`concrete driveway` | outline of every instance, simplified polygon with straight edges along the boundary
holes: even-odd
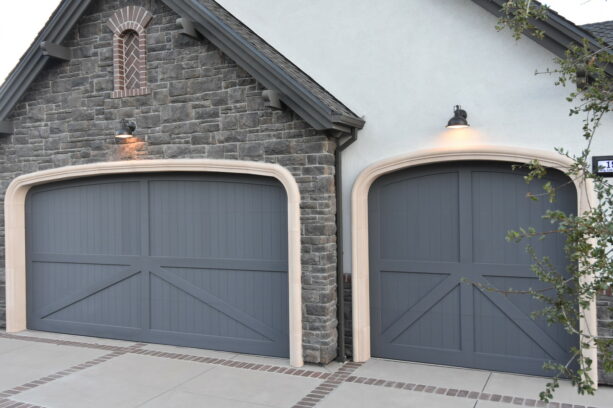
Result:
[[[537,402],[537,396],[546,380],[541,378],[482,371],[374,359],[364,364],[348,363],[343,365],[336,363],[323,367],[309,365],[299,370],[289,367],[287,360],[213,351],[35,332],[27,332],[12,336],[0,331],[0,391],[0,408],[13,407],[80,407],[235,407],[239,408],[272,407],[369,407],[503,408],[516,406],[569,408],[586,407],[613,408],[613,388],[602,387],[595,397],[579,397],[568,383],[557,394],[558,402],[547,404]]]

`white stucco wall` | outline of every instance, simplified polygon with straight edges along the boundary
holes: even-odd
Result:
[[[553,54],[531,40],[514,41],[509,33],[495,31],[496,18],[469,0],[218,0],[221,4],[358,114],[364,116],[367,125],[359,134],[359,140],[344,152],[345,254],[345,272],[350,272],[350,193],[355,178],[366,166],[383,159],[420,149],[457,145],[486,144],[514,146],[551,151],[557,146],[575,150],[583,147],[580,117],[568,118],[569,105],[564,99],[570,90],[553,86],[554,78],[546,75],[534,76],[535,70],[553,67]],[[593,149],[594,154],[613,154],[613,118],[608,118]],[[468,112],[471,128],[467,130],[444,130],[455,104],[461,104]]]

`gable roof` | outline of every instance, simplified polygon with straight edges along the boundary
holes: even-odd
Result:
[[[600,48],[598,40],[594,34],[585,26],[581,27],[568,20],[550,8],[547,12],[547,19],[543,21],[539,20],[533,20],[532,22],[537,28],[545,33],[543,38],[528,37],[540,44],[559,57],[564,57],[567,49],[573,44],[580,44],[583,39],[587,39],[590,44],[595,50]],[[501,9],[506,0],[471,0],[496,16],[501,16]],[[613,65],[606,68],[609,74],[613,75]],[[541,4],[537,1],[536,4]]]
[[[602,22],[583,25],[581,27],[586,30],[590,32],[598,38],[601,38],[610,45],[613,45],[613,20],[607,21]]]
[[[184,19],[188,19],[201,34],[267,88],[278,92],[281,100],[315,129],[322,130],[334,130],[348,133],[353,129],[361,129],[365,122],[315,81],[226,10],[213,0],[160,0]],[[19,100],[51,57],[41,50],[41,42],[61,44],[90,4],[92,0],[63,0],[0,88],[0,122],[5,120]]]

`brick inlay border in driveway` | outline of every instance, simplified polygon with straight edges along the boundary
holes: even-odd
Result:
[[[548,403],[534,399],[515,396],[496,394],[460,389],[448,388],[422,384],[408,383],[396,381],[390,381],[383,379],[367,377],[353,376],[349,376],[344,382],[374,386],[392,388],[406,390],[414,392],[421,392],[450,397],[465,398],[482,401],[488,401],[511,404],[517,406],[537,407],[548,408],[598,408],[598,407],[556,402],[550,402]]]
[[[336,372],[329,376],[329,378],[318,386],[297,403],[292,408],[307,408],[314,407],[341,384],[346,381],[349,376],[358,368],[362,365],[361,363],[349,362],[340,367]]]
[[[138,343],[128,346],[114,346],[83,342],[42,338],[34,336],[16,335],[0,332],[1,338],[103,350],[112,352],[96,359],[83,363],[11,389],[0,392],[0,408],[45,408],[39,406],[13,401],[8,398],[20,393],[93,366],[125,354],[135,354],[154,357],[196,362],[242,369],[320,379],[324,381],[293,406],[293,408],[309,408],[314,407],[343,383],[353,383],[371,386],[400,389],[412,392],[422,392],[436,395],[484,401],[489,401],[519,406],[546,408],[599,408],[599,407],[557,402],[546,403],[535,399],[516,396],[496,394],[460,389],[449,388],[423,384],[408,383],[377,378],[350,375],[363,364],[352,362],[346,363],[333,373],[263,364],[259,364],[233,360],[178,353],[172,353],[142,349],[147,343]]]
[[[130,351],[131,353],[136,354],[164,358],[204,363],[208,364],[225,366],[235,368],[251,370],[298,376],[316,378],[324,380],[333,375],[333,373],[317,371],[312,370],[253,363],[210,357],[197,356],[186,354],[162,352],[150,350],[139,349]]]

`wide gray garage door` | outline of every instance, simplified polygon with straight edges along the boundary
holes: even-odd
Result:
[[[558,185],[566,183],[554,205],[545,199],[535,202],[525,197],[529,191],[538,192],[544,180],[527,185],[520,170],[513,171],[510,164],[463,162],[413,168],[382,177],[374,183],[369,198],[370,266],[372,355],[379,357],[532,374],[544,374],[542,367],[544,361],[568,362],[569,347],[579,343],[560,327],[549,327],[544,320],[534,320],[528,315],[540,306],[530,295],[505,295],[498,292],[480,290],[473,282],[489,287],[524,290],[545,288],[530,270],[531,259],[525,250],[525,244],[509,243],[504,239],[508,230],[532,226],[546,230],[552,229],[550,223],[542,219],[545,209],[556,208],[575,213],[576,209],[576,192],[561,173],[550,173],[547,179]],[[551,237],[533,244],[540,254],[549,256],[553,264],[563,268],[566,263],[562,239]]]
[[[251,176],[187,174],[126,177],[97,178],[47,185],[32,189],[27,198],[27,237],[28,267],[27,271],[28,327],[39,330],[189,346],[288,357],[287,199],[283,188],[276,180]]]

